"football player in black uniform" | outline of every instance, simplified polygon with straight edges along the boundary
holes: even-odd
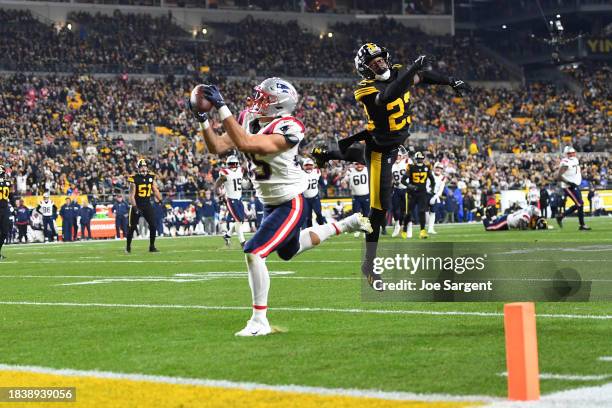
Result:
[[[150,200],[153,193],[158,203],[163,200],[155,182],[155,175],[148,171],[147,163],[145,159],[139,159],[137,163],[137,173],[127,178],[130,185],[129,198],[130,208],[128,218],[128,228],[126,253],[130,254],[133,235],[137,227],[140,216],[143,216],[149,225],[150,239],[149,252],[158,252],[155,246],[156,230],[156,224],[154,210]]]
[[[362,79],[354,93],[355,98],[364,108],[367,120],[366,129],[356,134],[339,141],[339,151],[330,152],[321,147],[314,147],[312,154],[318,165],[331,160],[361,161],[365,158],[370,176],[370,199],[371,203],[370,220],[374,232],[366,236],[367,247],[362,266],[362,271],[372,286],[381,277],[372,272],[372,262],[376,255],[376,250],[380,229],[392,198],[392,167],[398,152],[398,147],[408,139],[411,120],[411,97],[410,88],[417,84],[448,85],[459,94],[470,90],[469,85],[463,81],[437,73],[430,68],[427,58],[423,55],[418,57],[411,66],[392,65],[389,53],[385,48],[372,43],[366,43],[360,47],[355,58],[355,66]],[[365,141],[365,145],[355,143]]]
[[[420,229],[419,239],[426,239],[428,236],[425,227],[426,211],[429,207],[429,198],[426,187],[428,179],[430,181],[432,192],[435,188],[435,179],[431,170],[424,162],[424,155],[420,152],[416,152],[414,156],[414,165],[407,165],[407,170],[402,178],[401,183],[407,186],[408,196],[408,209],[404,220],[402,237],[407,238],[407,230],[418,205],[418,210]]]
[[[11,183],[8,179],[5,172],[4,167],[0,164],[0,260],[1,260],[6,258],[1,254],[2,247],[9,234],[10,222],[9,201],[12,197],[11,187]]]

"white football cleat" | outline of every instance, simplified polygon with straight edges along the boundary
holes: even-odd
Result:
[[[246,327],[240,331],[235,333],[235,336],[242,337],[264,336],[272,333],[272,330],[267,320],[268,319],[259,319],[251,318],[247,323]]]
[[[406,237],[407,239],[411,239],[413,237],[412,226],[408,227],[408,228],[406,232]]]
[[[339,222],[345,232],[355,232],[355,237],[359,237],[359,232],[371,233],[373,230],[370,224],[369,218],[366,217],[359,213],[356,213],[344,219]]]
[[[430,229],[426,232],[428,232],[428,234],[432,234],[433,235],[437,234],[437,233],[434,229]]]
[[[398,223],[396,223],[394,229],[394,230],[391,236],[394,237],[396,237],[400,235],[401,229],[401,225]]]

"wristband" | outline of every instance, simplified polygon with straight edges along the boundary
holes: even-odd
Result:
[[[221,121],[223,121],[229,117],[233,115],[232,114],[228,107],[225,105],[224,105],[218,109],[219,114]]]
[[[199,126],[200,130],[207,130],[210,126],[209,120],[208,119],[203,122],[199,122]]]

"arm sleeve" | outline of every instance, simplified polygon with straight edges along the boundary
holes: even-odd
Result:
[[[410,178],[410,170],[407,170],[402,177],[400,183],[406,186],[407,186],[411,183],[409,182]]]
[[[422,83],[432,85],[448,85],[450,86],[452,82],[452,78],[444,75],[432,70],[424,71],[418,73]]]
[[[390,83],[386,88],[383,93],[379,93],[376,97],[375,102],[378,105],[384,105],[389,102],[396,99],[406,92],[406,89],[414,83],[414,76],[418,73],[421,68],[418,66],[412,65],[407,69],[400,72],[395,80]]]
[[[431,191],[435,194],[436,181],[431,170],[432,169],[428,170],[428,177],[430,181],[431,185]]]

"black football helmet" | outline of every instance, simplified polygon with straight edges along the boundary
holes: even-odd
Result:
[[[144,159],[139,159],[137,162],[137,167],[138,171],[141,175],[145,175],[148,171],[148,165],[146,160]]]
[[[4,166],[0,165],[0,179],[4,179],[6,173],[5,170]]]
[[[424,163],[424,156],[422,152],[419,151],[415,153],[414,158],[415,163],[419,164],[419,165]]]
[[[535,229],[540,230],[544,230],[548,229],[547,222],[545,218],[540,217],[540,218],[537,219],[535,225]]]
[[[381,57],[384,59],[389,69],[391,69],[392,64],[391,63],[390,55],[386,48],[377,45],[373,43],[366,43],[359,48],[354,60],[355,66],[359,74],[365,79],[374,79],[376,74],[368,65],[374,58]]]

